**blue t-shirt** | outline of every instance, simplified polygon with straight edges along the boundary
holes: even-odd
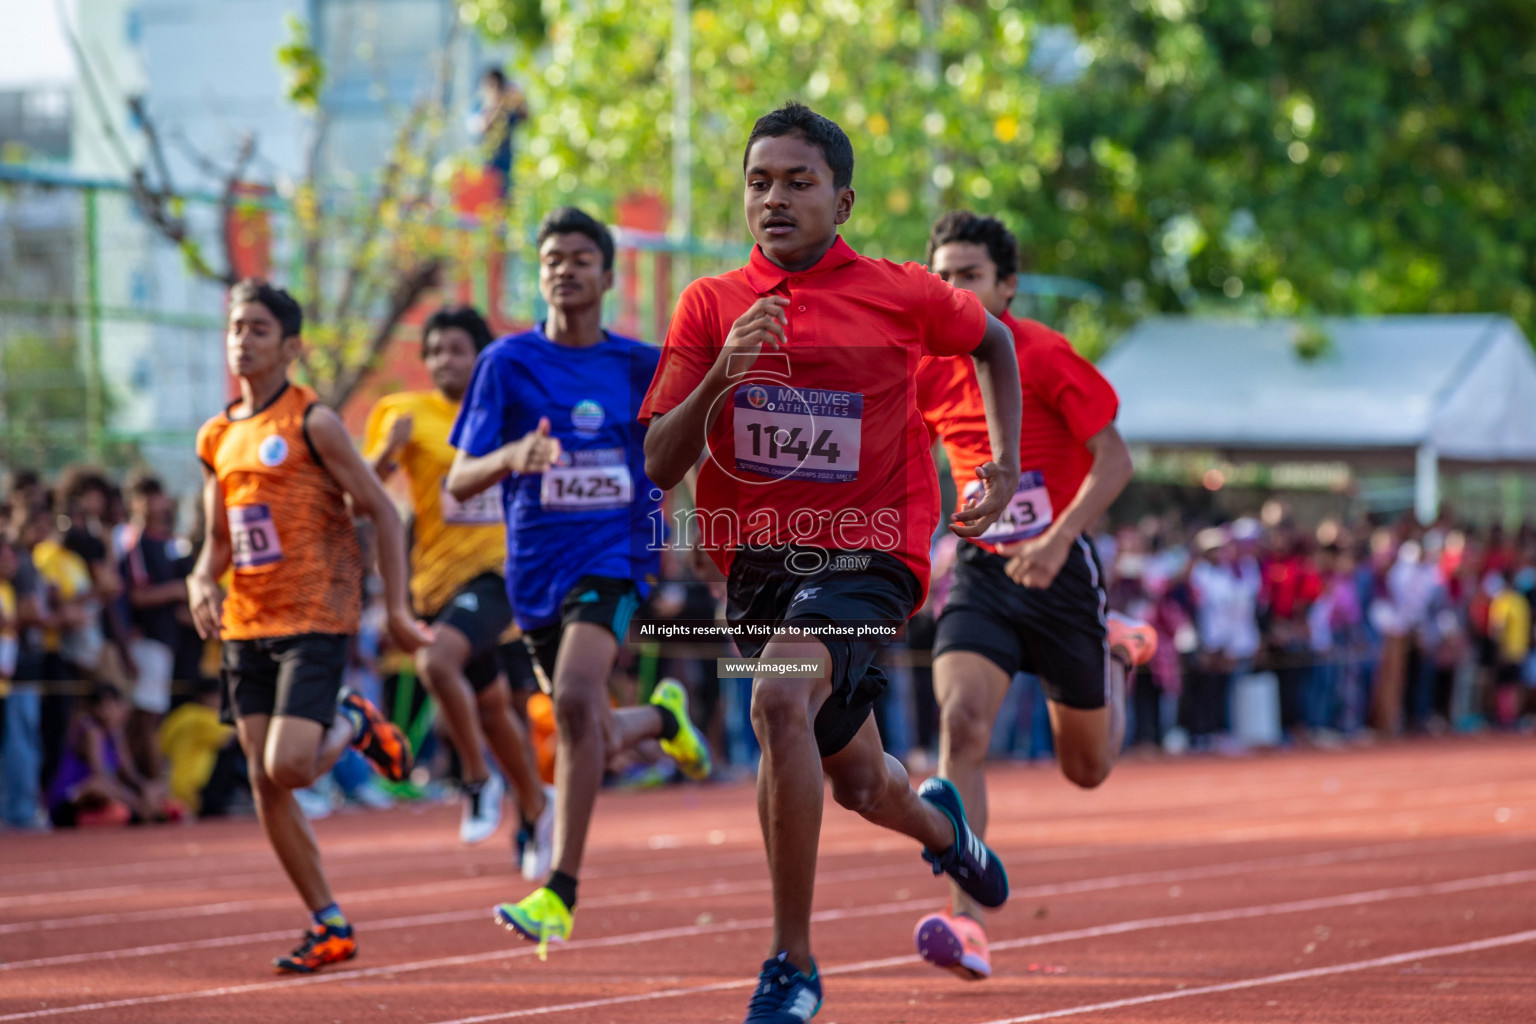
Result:
[[[519,628],[530,630],[559,622],[562,601],[580,577],[590,575],[633,580],[644,597],[660,571],[660,552],[653,538],[660,493],[645,474],[643,446],[646,428],[636,417],[659,360],[660,350],[636,340],[606,332],[603,340],[587,349],[562,346],[548,339],[541,325],[523,334],[502,338],[486,348],[478,359],[449,443],[472,456],[482,457],[536,429],[545,416],[562,447],[560,464],[541,474],[516,474],[502,487],[508,546],[507,585]]]

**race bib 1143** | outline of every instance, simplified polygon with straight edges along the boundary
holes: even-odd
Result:
[[[283,551],[269,506],[262,504],[233,506],[227,509],[233,564],[238,569],[254,569],[274,564],[283,560]]]
[[[793,477],[807,482],[828,483],[852,482],[859,473],[863,404],[863,394],[812,388],[797,388],[769,383],[739,384],[734,394],[734,436],[736,469],[775,478]]]
[[[992,544],[1013,543],[1041,535],[1053,522],[1053,511],[1042,473],[1038,471],[1021,472],[1018,488],[1001,516],[977,539]],[[982,489],[981,481],[977,480],[967,485],[964,496],[967,501],[974,497],[979,497]]]

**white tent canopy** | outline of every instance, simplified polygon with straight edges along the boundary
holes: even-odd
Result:
[[[1153,446],[1350,453],[1414,452],[1418,471],[1418,513],[1428,519],[1437,504],[1436,468],[1440,459],[1482,463],[1536,462],[1536,358],[1521,330],[1509,319],[1494,314],[1325,319],[1316,325],[1328,339],[1323,352],[1309,361],[1297,351],[1306,329],[1294,321],[1231,321],[1189,318],[1155,318],[1138,325],[1099,366],[1121,395],[1120,428],[1128,442]]]

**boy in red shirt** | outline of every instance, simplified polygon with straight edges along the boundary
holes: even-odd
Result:
[[[689,285],[680,299],[654,380],[643,407],[647,475],[664,489],[676,486],[705,454],[696,490],[703,545],[728,578],[728,616],[743,656],[759,659],[750,714],[763,751],[757,799],[773,885],[774,942],[748,1010],[748,1024],[797,1024],[815,1014],[822,996],[808,937],[825,774],[839,803],[920,842],[935,874],[947,871],[980,905],[1001,906],[1009,891],[1002,865],[968,828],[962,803],[949,783],[932,778],[915,794],[899,761],[884,754],[869,708],[886,683],[873,657],[923,600],[929,575],[928,546],[939,520],[936,482],[913,383],[919,356],[973,354],[993,448],[1006,456],[979,466],[980,499],[956,513],[951,529],[965,536],[981,534],[1002,510],[1017,484],[1018,370],[1008,332],[973,296],[951,288],[915,264],[900,265],[859,256],[836,233],[854,206],[852,146],[838,125],[793,102],[757,121],[744,154],[746,220],[757,245],[746,267]]]
[[[1114,424],[1119,402],[1110,384],[1058,334],[1033,321],[1014,319],[1007,311],[1017,285],[1018,243],[1000,220],[955,211],[940,219],[931,233],[927,260],[935,274],[956,287],[974,293],[1011,331],[1023,377],[1018,489],[1000,519],[959,551],[952,590],[937,625],[934,647],[934,686],[941,713],[939,774],[957,786],[976,833],[985,829],[987,809],[983,769],[994,720],[1016,671],[1037,673],[1045,687],[1058,760],[1066,777],[1086,789],[1102,783],[1124,741],[1124,686],[1128,669],[1151,659],[1156,634],[1145,625],[1106,612],[1103,572],[1085,531],[1102,515],[1132,477],[1131,457]],[[968,360],[930,356],[919,367],[917,385],[923,416],[948,452],[958,494],[969,498],[976,485],[974,470],[993,456],[976,375]],[[953,884],[951,912],[920,920],[914,937],[923,958],[971,980],[990,976],[990,959],[975,900]]]

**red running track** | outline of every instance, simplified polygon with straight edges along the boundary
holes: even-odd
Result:
[[[1513,1023],[1536,1020],[1536,743],[1523,737],[1412,743],[1341,752],[1123,763],[1101,790],[1078,792],[1047,767],[998,766],[992,776],[993,842],[1010,867],[1012,901],[990,920],[995,978],[968,984],[915,960],[912,925],[945,897],[912,846],[827,803],[817,897],[816,945],[827,996],[817,1024],[997,1024],[1075,1018],[1091,1022]],[[533,949],[490,923],[490,905],[528,891],[512,870],[505,834],[474,850],[457,846],[454,807],[350,813],[317,824],[334,888],[358,928],[360,956],[348,966],[304,979],[272,975],[268,960],[294,944],[306,918],[251,820],[148,829],[0,836],[0,1022],[428,1022],[738,1022],[770,936],[768,887],[750,786],[603,794],[573,940],[540,963]]]

